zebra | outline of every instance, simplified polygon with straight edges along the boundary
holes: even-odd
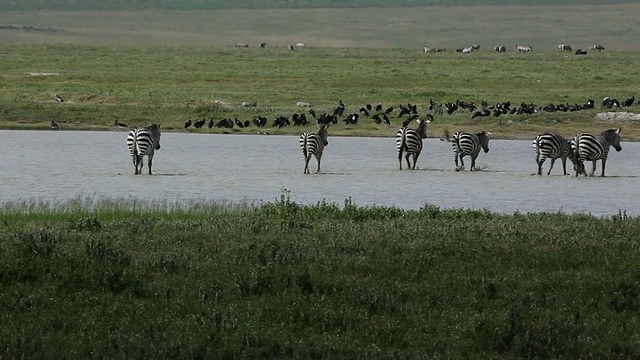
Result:
[[[562,136],[552,132],[546,132],[536,136],[532,144],[534,152],[536,155],[536,162],[538,166],[537,174],[542,176],[542,166],[547,158],[551,158],[551,165],[546,175],[550,175],[555,162],[559,157],[562,161],[564,175],[568,174],[566,170],[566,161],[568,157],[574,165],[574,170],[584,172],[584,167],[578,168],[579,166],[576,160],[575,152],[572,151],[571,142]]]
[[[597,159],[602,161],[602,169],[601,176],[605,177],[605,168],[610,146],[613,146],[618,152],[622,150],[620,143],[620,135],[621,128],[616,129],[611,129],[604,131],[599,135],[595,135],[587,133],[580,133],[572,140],[572,149],[575,153],[576,160],[580,165],[586,160],[592,161],[592,172],[587,176],[593,176],[595,172]],[[586,170],[583,174],[587,177]],[[576,177],[580,174],[576,171]]]
[[[146,154],[148,157],[148,164],[149,174],[152,175],[152,160],[154,155],[154,151],[161,149],[160,142],[160,125],[152,124],[144,127],[131,130],[128,134],[127,143],[132,159],[135,171],[135,175],[141,174],[143,166],[143,158]]]
[[[316,157],[317,163],[317,172],[320,172],[321,159],[324,149],[328,144],[328,140],[327,142],[329,124],[318,124],[318,129],[317,133],[310,132],[306,132],[301,135],[299,141],[302,152],[305,158],[305,164],[304,173],[309,175],[309,162],[312,155]]]
[[[427,116],[427,120],[417,120],[418,127],[416,129],[405,127],[398,130],[396,137],[396,143],[398,154],[399,170],[402,170],[402,160],[403,152],[405,153],[405,157],[408,169],[415,170],[416,163],[423,146],[423,139],[427,138],[426,129],[427,131],[427,125],[432,121],[433,116],[429,114]],[[413,158],[413,165],[411,165],[410,159],[411,155]]]
[[[457,132],[453,135],[452,144],[454,155],[454,160],[456,167],[456,171],[461,171],[464,167],[463,157],[469,155],[472,161],[470,171],[475,170],[475,162],[482,148],[486,154],[489,150],[489,138],[491,132],[482,131],[478,133]],[[460,161],[460,166],[458,166],[458,158]]]

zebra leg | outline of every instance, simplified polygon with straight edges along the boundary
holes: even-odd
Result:
[[[460,163],[460,167],[455,171],[462,171],[464,168],[464,164],[463,160],[464,154],[460,154],[459,157]],[[457,166],[457,161],[456,164]]]
[[[457,152],[454,151],[454,157],[455,167],[455,171],[460,171],[460,169],[458,165],[458,157],[459,157]]]
[[[418,153],[414,153],[413,156],[413,168],[412,168],[414,171],[417,163],[417,160],[419,155]]]
[[[148,156],[148,171],[149,175],[152,175],[152,165],[153,153],[150,153]],[[142,168],[141,169],[142,171]]]
[[[320,171],[321,165],[322,152],[315,154],[317,161],[317,173],[321,172]]]
[[[305,156],[305,163],[304,174],[308,174],[310,173],[309,168],[309,163],[311,158],[311,154],[307,154],[309,155]]]
[[[565,176],[567,175],[566,166],[566,162],[567,158],[565,156],[563,159],[562,157],[563,172]]]
[[[471,157],[471,166],[469,172],[470,170],[470,172],[475,170],[475,162],[476,158],[472,156]]]
[[[132,155],[132,162],[134,166],[134,175],[138,175],[138,162],[137,157],[136,155]]]
[[[544,162],[546,159],[546,157],[540,157],[538,154],[536,161],[538,165],[538,168],[537,175],[542,175],[542,169]],[[550,173],[550,170],[549,171]]]
[[[399,151],[398,154],[399,166],[399,170],[402,170],[402,151]]]
[[[556,160],[556,158],[551,158],[550,167],[548,171],[547,175],[550,175],[551,172],[553,167]]]
[[[606,157],[604,157],[601,159],[602,165],[602,170],[601,177],[605,177],[605,171]],[[595,165],[595,162],[594,163]]]
[[[585,170],[583,161],[582,161],[578,159],[576,163],[574,165],[575,173],[575,177],[577,177],[582,173],[584,173],[586,177],[586,170]]]
[[[594,175],[596,168],[596,164],[597,160],[592,160],[592,170],[590,174],[589,173],[589,177],[595,176]]]
[[[407,153],[406,153],[405,157],[407,165],[407,169],[412,169],[412,166],[410,160],[411,154]],[[415,168],[415,162],[414,160],[413,168]]]
[[[141,174],[144,166],[143,161],[143,156],[138,156],[137,159],[137,163],[136,172],[137,174]]]

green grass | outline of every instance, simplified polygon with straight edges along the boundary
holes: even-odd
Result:
[[[640,58],[636,52],[609,51],[578,57],[555,51],[540,51],[528,54],[514,53],[499,54],[484,50],[467,56],[455,53],[427,54],[414,50],[307,48],[292,52],[282,48],[240,48],[83,46],[75,45],[0,45],[0,53],[5,61],[0,64],[0,127],[6,129],[47,129],[51,120],[58,121],[64,130],[83,129],[111,129],[116,119],[134,126],[157,122],[167,131],[180,129],[187,119],[238,117],[244,120],[266,115],[270,125],[276,116],[307,110],[294,107],[297,101],[311,101],[317,113],[331,112],[340,99],[347,104],[346,113],[355,112],[363,105],[381,102],[386,107],[409,103],[418,105],[423,117],[426,113],[430,98],[439,103],[457,100],[494,103],[509,100],[515,105],[528,101],[543,106],[549,103],[582,103],[592,98],[599,104],[604,95],[620,99],[639,94],[636,79],[640,76]],[[452,115],[438,115],[428,131],[429,136],[440,136],[445,129],[490,129],[496,138],[529,138],[541,131],[556,130],[568,135],[582,131],[597,131],[622,125],[625,140],[640,139],[640,132],[625,121],[605,122],[595,119],[596,110],[557,114],[514,115],[471,121],[469,112],[460,111]],[[400,120],[393,116],[394,126],[387,128],[363,117],[356,126],[335,125],[330,131],[330,135],[356,135],[393,136]],[[265,130],[273,134],[300,133],[300,128],[275,129],[269,125]],[[258,108],[240,107],[242,101],[258,101]],[[235,128],[224,132],[257,132],[256,127],[243,130]],[[56,103],[52,96],[57,93],[67,100],[63,104]],[[195,130],[201,132],[223,132],[216,128]],[[637,112],[637,106],[628,110]]]
[[[291,202],[285,192],[281,199],[258,206],[235,206],[205,202],[178,209],[165,202],[78,199],[62,205],[24,203],[3,206],[0,212],[0,352],[2,358],[88,358],[92,357],[269,358],[633,358],[638,356],[638,260],[639,219],[620,214],[607,218],[559,214],[498,215],[486,211],[442,210],[430,205],[416,211],[377,207],[359,207],[347,199],[344,204],[301,205]]]

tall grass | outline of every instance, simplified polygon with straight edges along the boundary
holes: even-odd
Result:
[[[500,215],[484,211],[444,210],[428,205],[416,211],[377,207],[360,207],[347,199],[344,204],[298,205],[284,194],[278,201],[227,211],[227,206],[210,205],[208,211],[170,212],[137,210],[131,202],[114,215],[110,204],[96,208],[82,199],[76,211],[58,212],[17,211],[19,206],[0,209],[0,356],[9,358],[32,357],[165,357],[410,358],[556,358],[560,357],[633,358],[638,356],[637,335],[640,286],[637,281],[639,219],[620,214],[607,218],[559,214],[526,214]]]

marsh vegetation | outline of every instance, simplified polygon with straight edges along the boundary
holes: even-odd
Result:
[[[359,207],[348,199],[342,204],[321,203],[305,206],[290,201],[285,190],[281,198],[253,207],[204,202],[182,205],[165,202],[101,201],[82,199],[63,204],[19,203],[0,208],[0,324],[0,353],[5,357],[144,357],[264,358],[269,357],[307,358],[340,357],[360,358],[473,357],[529,358],[536,357],[637,357],[634,329],[638,329],[637,276],[639,221],[622,213],[608,218],[558,214],[500,215],[484,211],[444,210],[431,206],[410,212],[391,207]]]

